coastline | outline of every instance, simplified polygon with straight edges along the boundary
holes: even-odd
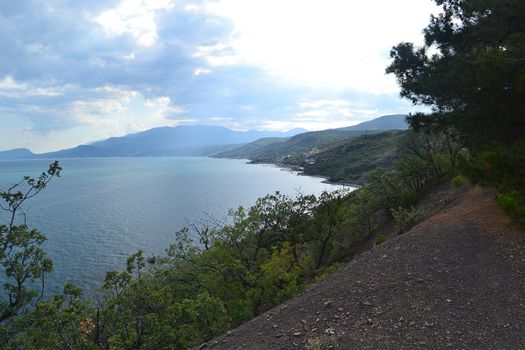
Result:
[[[265,162],[259,161],[255,161],[248,159],[243,159],[249,164],[262,164],[271,165],[281,169],[295,173],[299,176],[305,176],[324,179],[322,183],[333,185],[337,185],[345,187],[350,187],[358,189],[365,185],[363,183],[359,183],[343,181],[330,181],[330,178],[328,176],[320,175],[308,174],[304,173],[304,169],[298,166],[282,163]]]

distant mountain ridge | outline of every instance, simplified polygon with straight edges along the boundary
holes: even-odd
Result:
[[[30,150],[22,148],[0,152],[0,159],[64,158],[101,157],[162,156],[207,156],[220,154],[219,157],[259,159],[263,161],[274,161],[278,158],[289,153],[298,153],[317,148],[321,149],[364,133],[399,129],[403,130],[408,127],[405,120],[406,115],[391,115],[381,117],[349,127],[311,132],[301,129],[294,129],[287,132],[273,132],[252,130],[248,131],[236,131],[220,126],[209,126],[199,125],[155,128],[121,137],[114,137],[101,141],[81,145],[68,149],[40,154],[34,154]]]
[[[35,156],[36,155],[29,150],[30,149],[22,148],[17,148],[19,149],[15,149],[4,151],[0,151],[0,159],[26,159],[31,158]]]
[[[287,132],[272,132],[252,130],[248,131],[236,131],[220,126],[205,126],[198,125],[194,126],[160,127],[121,137],[113,137],[108,139],[63,150],[41,154],[34,154],[28,149],[19,149],[0,152],[0,159],[43,158],[70,158],[95,157],[157,156],[192,155],[207,155],[228,149],[233,145],[237,146],[251,142],[261,138],[272,137],[289,137],[307,130],[301,129],[294,129]]]

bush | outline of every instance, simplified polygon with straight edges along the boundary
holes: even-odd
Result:
[[[511,192],[515,191],[519,192],[521,196],[525,196],[525,140],[520,140],[509,146],[505,146],[501,145],[489,147],[483,152],[469,159],[464,157],[460,159],[460,166],[462,174],[466,175],[472,183],[476,184],[496,186],[501,192]]]
[[[384,235],[379,235],[376,239],[375,238],[374,245],[377,246],[387,241],[388,239],[388,237]]]
[[[391,209],[391,213],[395,220],[398,226],[398,234],[404,233],[417,224],[422,217],[424,216],[426,211],[424,209],[411,207],[410,209],[406,209],[400,206],[397,209],[393,208]]]
[[[497,203],[500,208],[516,223],[522,226],[525,226],[525,202],[518,192],[512,192],[501,194],[497,199]]]
[[[405,207],[409,207],[413,206],[417,204],[419,199],[419,196],[415,191],[409,190],[402,192],[401,205],[401,206]]]
[[[469,184],[469,182],[467,178],[461,175],[458,175],[452,179],[452,184],[453,188],[460,188],[464,186]]]

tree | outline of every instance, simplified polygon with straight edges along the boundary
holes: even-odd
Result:
[[[424,47],[416,47],[411,43],[400,43],[391,50],[393,61],[387,69],[387,73],[394,73],[401,87],[401,95],[416,104],[430,105],[434,113],[427,116],[427,121],[431,123],[437,120],[454,128],[472,151],[476,152],[497,144],[512,144],[517,140],[525,137],[525,86],[525,2],[521,0],[489,1],[484,0],[434,0],[443,7],[443,13],[431,17],[430,23],[424,31],[425,43]],[[409,118],[411,124],[420,123],[423,119],[420,115],[417,119]]]
[[[6,191],[0,191],[0,197],[3,201],[0,208],[8,214],[7,224],[0,225],[0,264],[3,277],[5,294],[7,298],[0,300],[0,327],[4,327],[2,332],[6,332],[6,322],[42,298],[44,290],[45,274],[52,271],[52,262],[45,254],[42,245],[46,239],[45,235],[35,229],[29,229],[26,223],[23,207],[25,202],[39,194],[49,183],[55,177],[59,177],[62,169],[57,161],[49,166],[47,172],[43,172],[37,179],[27,176],[18,183],[12,186]],[[40,281],[40,287],[36,287],[36,281]],[[17,224],[17,220],[22,220],[21,224]]]

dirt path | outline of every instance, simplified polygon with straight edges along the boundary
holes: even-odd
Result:
[[[430,349],[525,349],[525,235],[513,229],[494,203],[494,191],[475,188],[445,200],[447,204],[441,210],[406,234],[399,236],[353,260],[335,274],[299,296],[271,310],[224,336],[201,346],[202,349]]]

